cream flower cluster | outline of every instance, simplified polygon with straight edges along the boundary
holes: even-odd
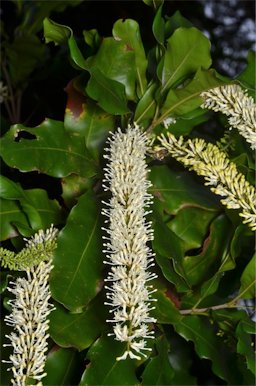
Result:
[[[201,95],[204,100],[202,107],[218,112],[221,112],[229,117],[228,121],[231,127],[237,128],[239,132],[246,140],[250,145],[252,149],[256,149],[256,105],[252,97],[248,96],[244,90],[238,85],[234,84],[232,85],[226,85],[214,88],[202,93]]]
[[[46,354],[48,347],[47,343],[49,323],[48,317],[53,308],[49,301],[51,295],[49,285],[49,275],[53,267],[51,258],[48,255],[48,261],[41,261],[38,265],[34,265],[26,269],[26,276],[17,278],[16,282],[11,282],[12,287],[8,287],[9,292],[14,293],[14,298],[8,302],[12,307],[12,313],[5,317],[6,324],[13,327],[14,331],[5,336],[10,339],[10,343],[3,346],[10,346],[14,349],[7,362],[12,364],[11,368],[13,375],[12,384],[16,386],[23,386],[27,385],[29,381],[34,380],[40,381],[46,374],[44,370]],[[27,246],[29,249],[39,244],[43,244],[52,238],[56,238],[57,230],[52,227],[45,232],[41,231],[28,241]]]
[[[155,147],[156,153],[162,154],[164,148],[169,154],[197,173],[205,178],[205,185],[213,186],[210,189],[216,194],[222,196],[221,202],[230,209],[240,209],[240,216],[244,218],[243,222],[248,224],[253,230],[256,230],[256,189],[247,181],[242,173],[238,172],[236,165],[230,161],[225,153],[219,150],[217,146],[210,143],[207,144],[203,139],[196,139],[184,141],[182,136],[176,139],[174,135],[168,133],[166,137],[163,135],[159,137],[162,147]]]
[[[150,323],[157,322],[149,313],[154,307],[150,304],[155,300],[152,296],[154,289],[147,283],[157,276],[147,270],[154,265],[153,260],[154,255],[148,245],[149,241],[153,239],[153,232],[151,228],[151,223],[146,221],[146,215],[151,212],[147,209],[152,201],[152,197],[147,191],[151,184],[147,179],[148,170],[145,160],[145,156],[148,144],[146,135],[144,135],[136,124],[134,128],[130,126],[123,134],[120,129],[108,139],[109,145],[105,158],[109,161],[105,170],[104,189],[113,193],[109,203],[103,203],[108,206],[101,212],[109,218],[105,221],[110,226],[104,229],[108,235],[104,244],[107,259],[104,263],[110,265],[110,271],[106,280],[113,285],[106,285],[107,293],[107,304],[113,308],[109,310],[113,315],[112,319],[107,321],[114,324],[113,331],[110,335],[114,335],[116,340],[126,343],[126,349],[123,355],[116,360],[123,360],[128,357],[138,359],[146,355],[144,351],[150,351],[146,339],[153,338],[154,334],[150,329]]]

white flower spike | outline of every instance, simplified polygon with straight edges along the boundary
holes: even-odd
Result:
[[[239,85],[233,84],[231,85],[225,85],[211,89],[201,94],[204,100],[202,107],[212,110],[216,112],[220,112],[228,116],[228,119],[230,126],[238,129],[240,135],[242,135],[250,145],[254,151],[256,148],[256,105],[252,97],[248,96],[246,92]]]
[[[40,261],[38,265],[29,266],[26,270],[26,276],[17,278],[16,282],[11,282],[12,287],[8,287],[9,292],[13,293],[15,297],[8,302],[12,307],[12,313],[5,317],[6,324],[13,327],[14,331],[5,336],[10,339],[10,344],[3,345],[13,347],[13,352],[10,356],[9,361],[2,361],[12,364],[13,379],[11,381],[14,386],[24,386],[33,380],[38,381],[37,386],[42,385],[41,379],[46,376],[44,369],[48,347],[47,340],[49,336],[47,332],[49,328],[49,322],[48,317],[53,308],[49,301],[51,295],[49,285],[49,275],[53,267],[49,248],[47,248],[47,253],[42,253],[42,258],[49,261]],[[45,232],[41,230],[28,241],[26,247],[31,251],[40,244],[48,246],[48,240],[55,240],[57,235],[57,230],[52,227]],[[56,245],[54,242],[52,252]]]
[[[147,179],[148,171],[145,156],[148,146],[148,139],[135,123],[135,126],[129,126],[124,134],[119,128],[108,140],[109,144],[105,157],[109,162],[105,170],[104,189],[113,193],[109,203],[103,203],[108,206],[101,212],[109,218],[105,221],[110,225],[107,229],[103,228],[108,235],[104,244],[107,259],[104,263],[110,265],[110,270],[106,282],[111,282],[111,286],[104,286],[107,290],[107,304],[113,308],[109,310],[113,315],[109,322],[114,324],[113,331],[110,335],[114,335],[116,340],[126,343],[126,349],[123,355],[116,360],[123,360],[129,357],[133,359],[141,359],[141,356],[146,356],[145,351],[151,351],[147,346],[147,339],[154,337],[154,333],[150,329],[149,324],[156,322],[156,319],[150,316],[150,311],[155,308],[150,304],[155,300],[152,295],[155,291],[147,282],[157,277],[147,269],[154,265],[153,260],[154,255],[147,244],[154,238],[150,223],[146,221],[146,215],[151,212],[146,210],[152,202],[152,195],[147,192],[151,184]]]

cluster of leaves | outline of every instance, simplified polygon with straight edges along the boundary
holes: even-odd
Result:
[[[28,236],[52,223],[60,229],[50,284],[56,310],[50,315],[50,333],[52,347],[46,365],[47,376],[44,385],[194,385],[200,382],[202,364],[208,368],[207,379],[220,384],[253,384],[254,357],[250,334],[254,332],[254,326],[247,313],[236,307],[236,301],[254,297],[254,283],[253,233],[241,221],[236,211],[223,208],[216,197],[203,184],[201,179],[186,171],[173,160],[157,161],[149,157],[151,190],[155,198],[151,217],[155,236],[152,246],[156,254],[156,271],[159,278],[154,280],[157,300],[154,316],[157,320],[156,335],[151,356],[141,361],[128,360],[116,363],[116,357],[122,354],[123,346],[106,335],[110,328],[105,322],[108,314],[104,301],[103,281],[105,276],[103,261],[101,234],[101,200],[106,198],[101,186],[104,163],[102,157],[104,144],[109,132],[134,120],[150,133],[157,134],[169,130],[176,135],[201,136],[215,142],[225,131],[225,122],[221,116],[217,133],[208,127],[212,115],[201,109],[201,92],[230,81],[211,69],[210,41],[178,12],[170,17],[162,16],[162,2],[146,0],[146,4],[156,6],[152,30],[157,44],[146,52],[141,38],[138,22],[130,19],[115,21],[111,37],[102,38],[95,29],[84,32],[84,41],[89,48],[87,57],[83,56],[69,27],[57,24],[48,18],[44,18],[44,35],[47,43],[68,44],[71,61],[79,75],[70,81],[66,89],[68,99],[63,122],[47,118],[37,127],[30,128],[16,123],[1,139],[0,155],[9,168],[17,169],[21,172],[35,172],[52,177],[61,184],[62,193],[58,200],[50,199],[45,189],[25,189],[7,177],[1,176],[1,240],[7,245],[21,250],[22,236]],[[230,157],[251,182],[253,180],[253,156],[244,140],[237,133],[231,135],[232,146],[227,147]],[[252,52],[248,60],[248,67],[237,80],[252,93],[253,87],[251,74],[254,60]],[[8,279],[18,274],[6,270],[1,273],[4,304],[9,295],[6,290]],[[4,371],[2,383],[8,383],[8,376]]]

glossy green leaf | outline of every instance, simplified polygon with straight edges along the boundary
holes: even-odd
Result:
[[[216,334],[207,318],[205,318],[194,315],[195,316],[185,316],[178,323],[174,325],[176,331],[185,339],[193,342],[195,346],[195,349],[200,358],[210,359],[212,362],[212,368],[215,374],[226,381],[230,384],[240,384],[241,376],[235,364],[236,359],[235,355],[226,349],[225,344]]]
[[[119,82],[108,78],[98,69],[94,67],[90,70],[91,76],[86,88],[86,91],[91,98],[97,101],[100,107],[107,112],[114,115],[125,114],[129,112],[127,105],[124,86]]]
[[[168,357],[169,353],[169,345],[167,339],[163,335],[156,339],[156,347],[157,355],[151,358],[144,371],[142,375],[142,386],[155,385],[163,386],[164,385],[172,385],[172,380],[174,376],[174,371],[171,365]]]
[[[178,323],[181,318],[181,316],[174,302],[175,302],[175,298],[174,294],[172,294],[171,290],[165,288],[163,289],[159,289],[154,293],[154,297],[157,301],[154,305],[155,309],[151,312],[154,317],[156,318],[158,323],[169,324]],[[154,283],[154,288],[158,285]]]
[[[127,49],[133,51],[135,56],[135,67],[137,83],[137,92],[138,98],[142,96],[146,90],[147,82],[146,77],[147,61],[145,53],[140,34],[140,29],[138,24],[135,20],[129,19],[122,20],[120,19],[114,24],[113,29],[113,37],[118,40],[119,40],[125,44]]]
[[[0,214],[1,218],[0,237],[1,240],[5,240],[19,235],[15,227],[15,223],[18,222],[23,225],[28,227],[29,225],[28,221],[25,214],[24,213],[21,209],[17,201],[1,199],[0,197]]]
[[[212,223],[210,227],[210,231],[209,235],[204,242],[202,250],[199,254],[195,255],[185,255],[183,263],[184,270],[186,274],[187,279],[190,285],[196,285],[208,279],[216,272],[218,268],[221,263],[222,256],[225,256],[227,252],[231,237],[230,228],[230,224],[225,216],[221,215],[215,219]]]
[[[158,9],[156,13],[155,17],[153,21],[152,30],[155,37],[158,42],[159,43],[163,45],[165,41],[165,22],[163,17],[162,16],[162,9],[163,5],[161,5]]]
[[[83,137],[86,147],[90,152],[93,155],[98,158],[103,146],[110,131],[114,130],[115,121],[114,117],[103,110],[94,102],[84,95],[79,89],[76,81],[73,80],[67,85],[66,90],[68,97],[64,119],[64,127],[69,132]]]
[[[185,291],[187,288],[186,281],[186,277],[182,266],[182,262],[184,254],[182,247],[181,240],[176,234],[172,232],[162,220],[159,214],[154,209],[154,217],[153,222],[154,234],[153,247],[156,254],[156,261],[163,271],[164,276],[170,281],[174,284],[180,286],[185,287]],[[178,281],[176,273],[181,277]],[[169,260],[169,262],[165,261],[164,257]],[[176,272],[172,271],[174,266],[175,271]]]
[[[1,198],[14,200],[17,199],[17,200],[23,197],[24,199],[25,195],[23,190],[20,186],[20,185],[11,180],[6,177],[1,175],[0,178],[0,196]]]
[[[192,23],[189,20],[182,16],[182,15],[178,9],[170,18],[169,17],[165,25],[165,33],[167,37],[170,37],[174,32],[174,31],[180,27],[183,27],[188,28],[193,27]]]
[[[253,298],[255,297],[256,283],[255,269],[256,263],[256,254],[255,254],[247,265],[242,274],[241,279],[241,285],[239,293],[239,297],[241,298],[248,299]]]
[[[63,217],[62,213],[61,208],[57,200],[51,200],[49,199],[46,191],[42,189],[32,189],[30,190],[25,190],[24,192],[26,195],[26,199],[20,199],[20,204],[23,210],[27,216],[31,225],[32,229],[36,230],[43,229],[47,229],[52,224],[59,224],[63,221]]]
[[[88,67],[84,58],[73,36],[73,32],[71,28],[67,26],[59,24],[47,18],[44,21],[44,35],[46,43],[53,42],[56,44],[62,44],[67,43],[69,47],[71,58],[74,64],[79,68],[83,69],[88,70]]]
[[[103,40],[96,54],[88,59],[88,67],[93,70],[93,67],[97,67],[105,77],[116,81],[120,83],[124,86],[127,99],[135,101],[136,100],[135,89],[136,75],[135,58],[135,54],[133,48],[128,46],[126,42],[119,39],[108,37]]]
[[[43,22],[44,31],[44,35],[46,43],[53,42],[56,44],[62,44],[66,42],[73,34],[73,33],[70,27],[59,24],[48,18],[45,18]]]
[[[186,250],[197,248],[201,246],[204,239],[208,231],[208,227],[213,218],[216,216],[217,212],[210,210],[209,211],[204,209],[192,207],[185,207],[178,211],[178,212],[174,219],[168,223],[168,227],[183,241],[183,248]]]
[[[101,288],[102,284],[101,273],[103,267],[101,245],[102,245],[100,227],[100,217],[99,206],[95,199],[90,191],[80,197],[76,206],[71,211],[67,220],[67,223],[60,233],[58,239],[58,245],[54,255],[54,267],[52,272],[50,284],[53,298],[62,304],[71,311],[77,313],[81,312],[85,308],[92,298],[94,298]]]
[[[157,85],[153,83],[146,91],[144,95],[142,96],[137,105],[135,112],[134,120],[136,123],[141,125],[142,127],[147,128],[147,127],[154,116],[156,108],[156,102],[154,98]]]
[[[104,305],[104,300],[98,296],[92,300],[84,311],[78,314],[71,313],[62,306],[56,303],[55,306],[56,309],[50,314],[50,334],[52,339],[61,347],[74,347],[80,351],[90,346],[100,335],[106,327],[105,321],[108,315],[107,309]]]
[[[247,367],[255,376],[256,374],[255,361],[256,359],[253,340],[253,336],[251,335],[255,334],[255,324],[253,321],[247,320],[241,320],[238,325],[236,329],[236,336],[238,340],[237,345],[237,351],[244,356],[246,360]]]
[[[168,40],[167,49],[165,53],[163,70],[162,75],[162,86],[163,84],[162,92],[163,92],[179,82],[186,76],[190,76],[200,68],[207,69],[211,66],[210,45],[209,40],[197,29],[193,27],[191,28],[187,28],[179,27]]]
[[[208,89],[216,87],[225,83],[219,78],[214,70],[203,70],[199,69],[194,77],[188,84],[181,88],[175,89],[171,89],[168,93],[165,101],[162,108],[162,114],[158,121],[165,119],[173,114],[176,116],[181,116],[190,112],[194,110],[200,106],[203,101],[200,95],[203,91],[207,91]]]
[[[156,261],[158,265],[161,269],[163,275],[170,283],[174,284],[178,292],[186,292],[190,290],[190,286],[189,285],[184,277],[185,275],[182,276],[181,274],[177,273],[177,271],[180,272],[177,268],[177,264],[174,260],[162,255],[157,252],[155,258]]]
[[[151,191],[164,208],[169,214],[176,214],[183,207],[191,206],[194,207],[199,207],[205,209],[215,210],[220,207],[215,195],[214,195],[206,188],[201,185],[196,183],[191,173],[185,172],[174,172],[166,166],[162,166],[155,166],[151,167],[151,171],[149,177],[153,184]]]
[[[47,119],[42,124],[34,128],[28,128],[20,124],[13,125],[9,131],[0,141],[0,154],[6,163],[10,166],[18,169],[22,171],[32,171],[36,170],[54,177],[61,177],[66,176],[72,173],[78,173],[84,176],[92,176],[95,172],[95,167],[84,144],[79,137],[73,136],[64,130],[63,122]],[[32,136],[32,139],[19,138],[19,132]]]
[[[6,55],[8,59],[9,71],[12,84],[17,86],[27,82],[30,75],[35,68],[40,65],[44,58],[45,52],[45,47],[40,40],[36,35],[32,35],[25,31],[21,34],[17,34],[10,44],[5,42],[4,46]]]
[[[171,125],[168,129],[173,135],[178,136],[182,135],[185,136],[191,133],[191,132],[194,128],[202,123],[207,121],[207,117],[205,111],[203,111],[200,107],[187,114],[184,114],[182,117],[176,118],[176,122],[171,124]]]
[[[82,177],[78,175],[74,174],[71,174],[61,180],[62,190],[62,196],[64,200],[67,207],[72,208],[76,203],[78,198],[83,194],[89,189],[93,187],[94,181],[93,179]]]
[[[122,355],[124,349],[122,344],[111,337],[107,337],[103,336],[96,341],[91,347],[88,353],[87,357],[90,361],[83,375],[79,386],[93,385],[102,386],[108,385],[115,386],[125,385],[134,386],[138,384],[138,380],[135,374],[136,361],[127,358],[125,361],[116,361],[116,357]]]
[[[47,357],[45,367],[45,371],[47,374],[42,383],[46,386],[51,386],[55,385],[62,386],[73,385],[78,383],[80,378],[82,361],[78,354],[75,350],[71,349],[65,349],[55,346],[50,352]]]
[[[256,71],[256,54],[253,50],[248,52],[247,61],[248,63],[246,68],[245,69],[237,78],[242,84],[249,92],[251,96],[255,98],[255,80],[254,76]]]
[[[92,29],[88,30],[84,30],[83,33],[84,39],[87,44],[93,49],[96,50],[99,46],[101,42],[101,38],[97,30],[95,29]]]
[[[181,261],[183,256],[183,250],[181,246],[181,239],[173,232],[166,225],[161,219],[158,213],[154,211],[153,227],[154,229],[154,238],[153,243],[154,249],[164,256],[177,260]]]
[[[20,205],[21,210],[26,215],[28,219],[32,229],[36,230],[41,229],[45,229],[51,225],[52,223],[57,224],[62,221],[62,215],[60,206],[56,200],[49,200],[46,190],[39,189],[23,190],[20,185],[14,182],[3,176],[0,176],[0,197],[11,200],[18,200]],[[22,227],[27,228],[26,224],[19,223],[19,221],[15,223],[18,228]]]

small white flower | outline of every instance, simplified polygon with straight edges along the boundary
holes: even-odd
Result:
[[[154,255],[147,244],[153,239],[153,232],[151,228],[151,223],[147,223],[145,216],[151,212],[146,210],[152,202],[152,197],[147,191],[151,184],[147,179],[148,170],[145,159],[148,143],[146,135],[142,133],[137,125],[133,127],[129,126],[124,134],[119,128],[108,140],[110,146],[106,150],[109,154],[104,156],[109,162],[105,170],[104,189],[113,193],[109,203],[103,203],[108,207],[103,209],[102,213],[108,217],[109,228],[102,228],[108,234],[103,238],[108,241],[104,243],[106,256],[106,264],[110,265],[110,271],[105,281],[110,282],[111,286],[106,285],[107,292],[106,299],[106,304],[111,306],[110,312],[114,316],[108,321],[114,324],[113,331],[110,335],[114,335],[116,340],[127,343],[125,353],[116,360],[123,360],[127,358],[139,359],[146,354],[142,351],[152,350],[146,347],[146,340],[154,336],[148,325],[157,321],[148,314],[155,307],[150,307],[150,303],[154,300],[151,295],[156,291],[146,283],[155,278],[155,274],[149,272],[148,268],[154,265],[153,260]]]

